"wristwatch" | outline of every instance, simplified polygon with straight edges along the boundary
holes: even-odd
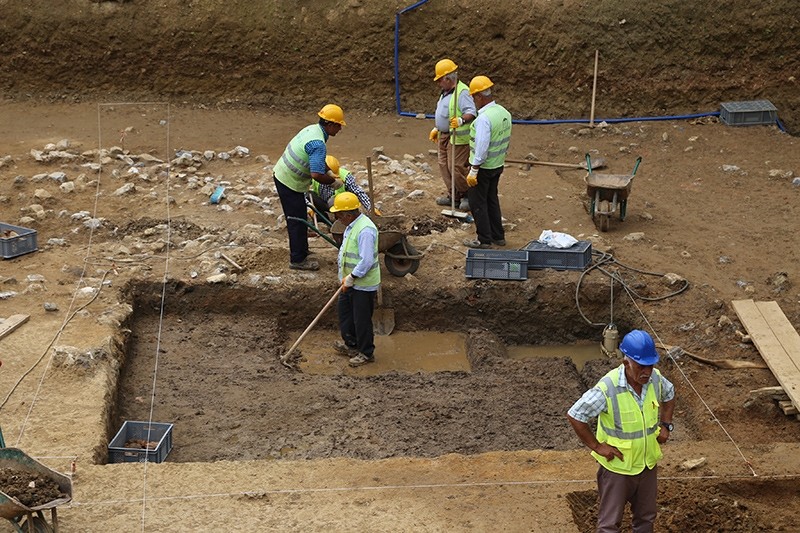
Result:
[[[672,432],[674,428],[674,424],[670,422],[663,422],[663,421],[659,424],[662,426],[668,430],[668,431]]]

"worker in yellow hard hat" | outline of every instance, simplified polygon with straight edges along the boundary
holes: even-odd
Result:
[[[470,168],[466,180],[469,187],[468,196],[477,232],[477,239],[464,240],[464,245],[471,248],[489,248],[493,245],[505,246],[504,231],[498,195],[498,187],[511,137],[512,121],[510,113],[503,107],[494,101],[493,88],[494,84],[487,76],[479,75],[470,80],[469,90],[478,109],[478,115],[470,127],[470,149],[469,160]]]
[[[438,205],[448,206],[453,205],[465,211],[470,209],[467,193],[468,187],[465,180],[467,162],[469,154],[469,125],[477,115],[476,107],[467,86],[458,79],[457,65],[451,59],[443,59],[436,63],[434,80],[440,89],[440,94],[435,113],[435,126],[431,131],[428,138],[438,146],[438,161],[440,172],[445,188],[445,194],[435,199]]]
[[[358,185],[354,176],[348,169],[341,165],[338,159],[331,155],[326,155],[326,164],[329,176],[336,178],[342,182],[342,186],[334,189],[333,185],[323,184],[316,180],[312,180],[311,187],[311,197],[315,208],[319,211],[324,213],[328,212],[333,205],[335,197],[344,192],[349,192],[356,195],[365,212],[370,212],[371,208],[371,202],[368,194]]]
[[[319,121],[304,128],[292,138],[274,169],[274,180],[286,220],[290,251],[290,268],[301,270],[318,270],[319,266],[317,262],[308,259],[308,238],[307,227],[301,222],[290,218],[305,219],[307,214],[306,208],[305,195],[313,181],[332,186],[335,190],[343,185],[340,179],[329,176],[325,160],[327,153],[326,144],[330,136],[334,136],[346,125],[343,110],[336,104],[326,104],[318,113]]]
[[[380,267],[378,260],[378,229],[369,217],[359,211],[360,202],[354,193],[344,192],[335,196],[334,205],[330,208],[339,222],[346,226],[338,257],[338,276],[342,287],[337,306],[341,339],[333,345],[343,355],[349,357],[349,364],[354,367],[363,365],[374,361],[374,335],[372,322],[376,293],[381,282]]]

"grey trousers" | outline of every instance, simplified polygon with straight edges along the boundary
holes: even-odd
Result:
[[[632,533],[652,533],[654,523],[657,513],[657,465],[652,470],[645,468],[640,474],[632,476],[617,474],[600,466],[597,475],[598,490],[600,497],[597,533],[619,533],[626,503],[630,501],[632,516]]]

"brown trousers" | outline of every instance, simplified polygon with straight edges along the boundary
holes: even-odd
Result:
[[[631,503],[632,527],[632,533],[652,533],[654,523],[657,513],[657,465],[652,469],[645,468],[640,474],[633,476],[618,474],[599,466],[597,476],[598,490],[600,498],[597,533],[619,533],[621,525],[624,509],[627,502]]]
[[[455,145],[455,198],[456,208],[458,208],[458,204],[461,199],[466,196],[469,188],[466,182],[467,168],[470,150],[468,144],[463,145]],[[445,196],[450,197],[452,188],[451,179],[451,157],[453,146],[449,142],[449,133],[440,131],[438,143],[438,161],[440,172],[445,188],[446,192]]]

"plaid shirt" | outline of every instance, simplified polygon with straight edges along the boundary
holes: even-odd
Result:
[[[353,175],[349,172],[349,170],[344,182],[346,191],[355,194],[366,211],[369,212],[371,208],[371,203],[368,194],[357,184]],[[335,194],[335,190],[329,185],[319,183],[319,195],[324,202],[328,202]]]
[[[591,419],[595,418],[605,411],[607,406],[606,397],[600,388],[595,386],[584,393],[581,397],[568,411],[569,416],[581,422],[588,423]],[[642,395],[638,395],[628,383],[626,377],[623,364],[618,367],[619,374],[617,383],[621,386],[625,386],[633,396],[640,408],[642,407],[643,400],[651,383],[652,379],[642,387]],[[662,404],[673,399],[675,394],[674,385],[661,374],[661,397],[659,400]]]

